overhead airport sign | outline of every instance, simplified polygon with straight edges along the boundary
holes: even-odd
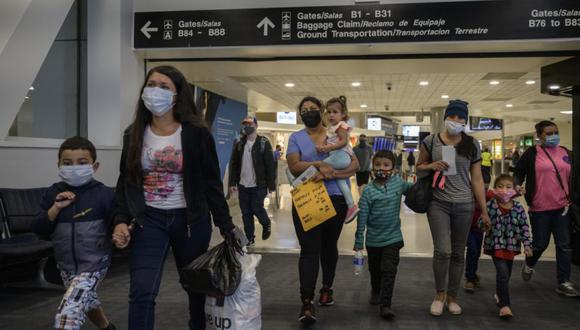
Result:
[[[231,46],[362,43],[417,42],[538,39],[580,38],[580,0],[494,0],[457,2],[398,4],[382,4],[358,6],[339,6],[190,11],[154,12],[136,12],[134,22],[134,48],[185,48]]]

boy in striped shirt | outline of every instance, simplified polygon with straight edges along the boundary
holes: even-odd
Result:
[[[404,245],[401,231],[400,216],[401,198],[413,184],[404,181],[398,176],[392,175],[396,160],[392,151],[380,150],[373,156],[372,163],[374,180],[364,190],[359,202],[359,213],[357,223],[357,228],[354,249],[356,251],[361,250],[366,246],[372,290],[370,304],[375,305],[380,305],[379,314],[385,319],[390,320],[395,316],[391,308],[391,302],[396,274],[399,261],[399,251]]]

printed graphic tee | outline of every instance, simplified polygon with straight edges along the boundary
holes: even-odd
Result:
[[[141,160],[143,171],[143,182],[146,205],[152,207],[165,210],[170,209],[185,208],[186,206],[183,189],[183,157],[181,141],[181,125],[172,135],[166,136],[159,136],[154,133],[148,124],[145,130]]]

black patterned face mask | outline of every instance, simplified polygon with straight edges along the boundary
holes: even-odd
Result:
[[[373,170],[373,174],[376,179],[384,180],[390,178],[392,174],[392,170],[388,171],[382,170]]]

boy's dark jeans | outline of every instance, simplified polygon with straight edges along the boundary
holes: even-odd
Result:
[[[159,291],[165,259],[170,248],[172,249],[178,269],[188,264],[200,255],[207,251],[211,235],[211,225],[208,219],[202,219],[192,225],[188,232],[185,209],[163,210],[147,207],[144,225],[135,227],[131,235],[130,268],[130,287],[129,330],[153,330],[155,323],[155,300]],[[188,293],[189,299],[190,329],[205,329],[204,295]]]
[[[509,260],[493,257],[493,261],[496,269],[496,293],[499,299],[499,303],[498,304],[500,308],[506,306],[510,307],[509,288],[509,280],[510,280],[513,263],[513,260]]]
[[[401,241],[396,243],[382,247],[366,247],[368,255],[368,265],[371,278],[371,287],[373,292],[380,294],[380,305],[390,307],[391,303],[398,266],[400,259],[400,250],[404,245],[403,241]]]
[[[478,262],[481,254],[482,243],[484,235],[481,231],[473,230],[470,230],[467,242],[466,257],[465,276],[466,280],[472,282],[476,281],[477,277]]]

